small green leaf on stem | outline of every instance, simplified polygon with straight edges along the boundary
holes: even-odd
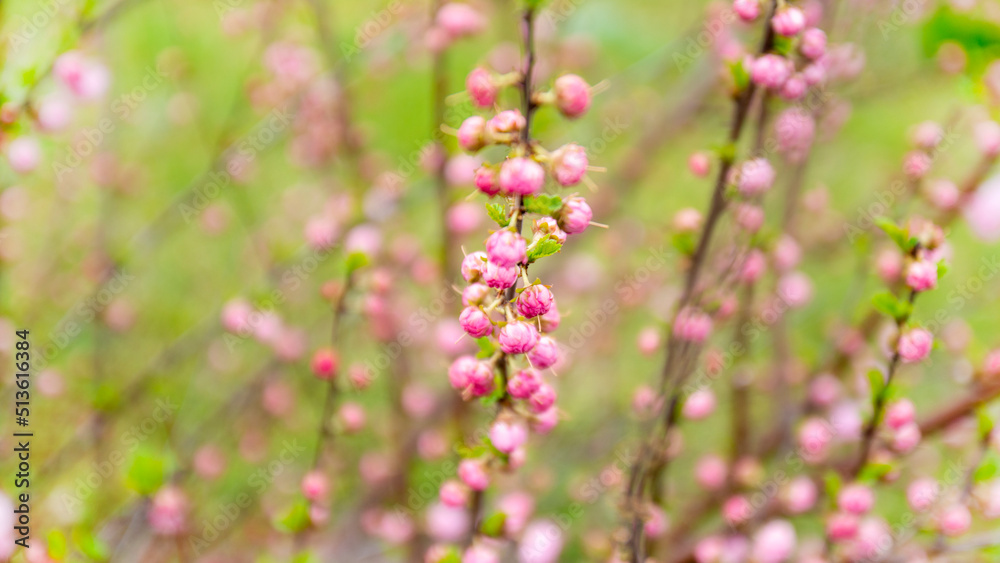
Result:
[[[536,196],[528,197],[523,198],[523,205],[526,213],[535,213],[541,215],[552,215],[561,209],[563,205],[562,199],[559,195],[540,194]]]
[[[506,516],[503,512],[496,512],[485,519],[480,526],[480,531],[483,535],[491,537],[499,537],[503,534]]]
[[[506,208],[504,204],[498,203],[486,203],[486,209],[488,214],[491,219],[498,224],[501,228],[509,226],[509,218],[506,214]]]
[[[550,235],[548,235],[536,243],[528,250],[527,255],[529,263],[541,258],[555,254],[561,250],[562,244],[556,239]]]

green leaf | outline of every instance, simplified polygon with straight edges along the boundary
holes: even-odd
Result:
[[[488,406],[495,404],[506,395],[506,388],[504,380],[500,374],[495,374],[494,389],[490,394],[481,399],[481,404]],[[489,446],[492,450],[492,445]]]
[[[546,237],[533,244],[528,250],[527,255],[529,263],[541,258],[555,254],[561,250],[562,244],[556,238],[551,235],[547,235]]]
[[[898,321],[902,321],[908,317],[912,311],[912,306],[907,301],[902,301],[890,292],[881,292],[872,297],[872,304],[876,310]]]
[[[997,459],[992,457],[980,465],[974,472],[974,481],[979,482],[990,480],[996,476],[1000,470]]]
[[[773,50],[778,54],[787,55],[792,51],[793,44],[792,39],[784,36],[776,35],[774,38]]]
[[[480,532],[484,535],[491,537],[501,537],[503,534],[506,515],[502,512],[496,512],[483,521],[480,526]]]
[[[348,274],[352,273],[368,265],[370,260],[366,254],[359,252],[353,252],[346,257],[345,267]]]
[[[304,499],[300,499],[282,514],[277,517],[274,522],[275,528],[284,533],[296,533],[306,529],[310,525],[309,509],[309,505]]]
[[[893,467],[889,464],[885,463],[870,463],[865,466],[860,473],[858,479],[859,481],[868,482],[873,482],[879,480],[887,474],[892,471]]]
[[[875,224],[888,235],[904,253],[909,253],[913,246],[912,242],[916,240],[910,238],[908,232],[903,228],[897,225],[891,220],[885,217],[880,217],[875,219]]]
[[[730,71],[735,89],[738,93],[744,91],[748,86],[750,82],[750,76],[742,61],[737,61],[730,64]],[[725,161],[725,155],[720,154],[723,158]]]
[[[994,425],[993,421],[985,411],[985,409],[977,409],[977,415],[978,431],[979,435],[984,437],[992,432]]]
[[[49,557],[56,560],[64,560],[67,554],[67,542],[63,533],[59,530],[51,530],[47,536],[47,549]]]
[[[93,534],[82,529],[75,529],[72,533],[73,542],[79,550],[91,560],[96,561],[105,561],[109,559],[110,555],[110,550],[106,544],[99,538]]]
[[[867,371],[867,376],[869,383],[873,400],[881,393],[884,385],[885,378],[881,371],[875,369]]]
[[[484,359],[491,357],[495,352],[496,348],[492,341],[487,337],[483,337],[476,340],[480,350],[477,354],[477,358]]]
[[[681,232],[673,234],[671,241],[675,249],[682,254],[689,256],[694,254],[696,246],[695,234],[691,232]]]
[[[824,487],[826,494],[826,498],[831,500],[831,502],[835,502],[842,485],[842,481],[839,475],[834,471],[830,470],[825,474],[823,479],[824,483]]]
[[[492,220],[498,224],[501,228],[509,226],[509,218],[506,213],[506,206],[501,203],[486,203],[486,209],[487,213]]]
[[[531,197],[527,197],[523,199],[523,204],[525,212],[543,215],[553,215],[562,208],[563,204],[561,197],[557,195],[541,194]]]
[[[938,279],[942,278],[948,271],[948,266],[942,258],[937,264],[937,275]]]
[[[163,483],[165,471],[163,458],[150,451],[139,451],[133,458],[126,476],[126,486],[142,495],[147,496],[158,490]]]

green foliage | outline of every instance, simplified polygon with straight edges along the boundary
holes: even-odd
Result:
[[[501,537],[503,533],[506,516],[503,512],[497,512],[484,519],[480,526],[480,532],[484,535],[491,537]]]
[[[995,23],[978,17],[973,13],[961,13],[944,4],[925,22],[922,31],[922,46],[925,57],[934,58],[944,43],[955,43],[962,47],[969,60],[965,71],[970,75],[975,76],[981,73],[986,65],[1000,57],[1000,27]]]
[[[282,532],[290,534],[296,533],[306,529],[310,525],[309,508],[308,503],[303,499],[299,499],[290,507],[275,518],[274,523],[275,528]]]
[[[105,561],[109,559],[110,555],[110,548],[100,538],[86,530],[80,529],[74,529],[72,533],[72,540],[77,549],[93,561]]]
[[[563,201],[561,197],[557,195],[543,194],[523,198],[523,205],[526,213],[535,213],[541,215],[552,215],[559,211],[563,205]]]
[[[139,449],[133,458],[126,475],[126,486],[142,495],[147,496],[158,490],[164,481],[165,471],[163,458],[147,449]]]
[[[59,560],[65,559],[67,554],[67,542],[64,534],[59,530],[51,530],[48,534],[46,539],[48,554],[52,559]]]
[[[681,254],[690,256],[694,254],[696,247],[695,233],[690,232],[682,232],[676,233],[671,237],[671,244]]]
[[[912,306],[909,302],[901,300],[896,296],[889,292],[882,292],[872,296],[872,304],[876,310],[900,322],[908,318],[912,311]]]
[[[909,236],[908,232],[905,228],[901,227],[891,220],[885,217],[880,217],[875,220],[875,224],[889,236],[905,254],[909,254],[915,246],[917,241]]]
[[[488,215],[493,221],[497,223],[499,227],[504,228],[509,225],[509,218],[506,213],[506,208],[504,204],[500,203],[486,203],[486,210]]]
[[[556,238],[551,235],[547,235],[546,237],[541,239],[526,251],[529,263],[536,261],[537,259],[552,255],[559,252],[562,248],[562,244]]]
[[[1000,461],[998,461],[996,454],[992,453],[976,469],[973,477],[975,482],[981,482],[990,480],[997,476],[1000,471]]]
[[[347,256],[345,262],[345,268],[347,273],[350,274],[368,265],[369,264],[369,260],[368,256],[360,252],[353,252]]]
[[[882,372],[877,369],[872,369],[866,373],[869,383],[871,394],[873,400],[882,393],[882,389],[885,383],[885,378]]]

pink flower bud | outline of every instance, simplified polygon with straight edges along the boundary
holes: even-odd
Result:
[[[329,494],[329,483],[326,476],[321,472],[317,470],[313,470],[304,475],[301,482],[301,490],[306,499],[312,502],[322,501]]]
[[[757,158],[746,161],[740,166],[737,185],[740,192],[747,196],[753,196],[764,192],[770,189],[775,179],[775,174],[774,170],[768,161],[763,158]]]
[[[792,65],[789,60],[781,56],[773,54],[766,54],[753,61],[750,71],[750,75],[753,82],[759,86],[776,90],[782,87],[791,75],[792,71]]]
[[[673,334],[677,339],[698,343],[704,342],[712,331],[712,320],[708,315],[696,309],[688,307],[678,312],[673,327]]]
[[[476,251],[465,256],[461,265],[461,273],[464,279],[468,282],[475,282],[480,279],[486,266],[487,256],[485,252],[480,251]]]
[[[36,169],[41,160],[41,149],[38,141],[31,137],[27,137],[21,136],[10,141],[7,147],[6,154],[9,165],[17,174],[26,174],[31,172]]]
[[[931,157],[925,152],[917,150],[909,152],[904,159],[903,169],[905,174],[912,179],[918,179],[924,177],[929,171],[932,164]]]
[[[793,308],[802,307],[811,301],[813,294],[813,288],[812,283],[808,277],[804,273],[798,272],[792,272],[782,276],[778,284],[777,292],[780,298],[789,306]]]
[[[517,399],[527,399],[538,389],[542,382],[542,380],[534,369],[526,369],[517,372],[513,376],[509,378],[507,389],[511,396]]]
[[[676,212],[672,220],[672,228],[679,232],[694,232],[701,228],[703,218],[701,213],[697,209],[691,208],[682,208]]]
[[[593,216],[591,208],[582,197],[572,197],[565,201],[563,206],[558,213],[558,223],[561,229],[568,234],[577,234],[582,232],[588,227]]]
[[[705,177],[711,169],[711,158],[706,152],[697,152],[690,155],[687,162],[689,170],[697,177]],[[756,3],[756,0],[751,0],[751,1]]]
[[[539,338],[538,332],[533,324],[521,321],[514,321],[501,328],[499,335],[499,342],[502,351],[507,354],[520,354],[528,352],[536,345]]]
[[[518,547],[518,563],[558,563],[564,542],[563,529],[553,521],[545,520],[536,520],[526,527]]]
[[[541,336],[535,346],[527,353],[527,357],[532,366],[538,369],[545,369],[554,365],[559,361],[560,355],[558,345],[555,340],[547,336]]]
[[[494,550],[484,545],[477,544],[470,547],[464,552],[461,559],[462,563],[500,563],[500,558]]]
[[[359,404],[352,402],[347,402],[342,405],[338,412],[338,418],[347,433],[354,433],[358,432],[364,428],[366,421],[366,416],[364,408]]]
[[[536,161],[522,157],[515,157],[507,160],[502,164],[499,176],[499,184],[502,191],[509,194],[526,196],[533,195],[540,191],[545,179],[544,169]]]
[[[469,4],[452,2],[444,5],[438,10],[435,20],[437,26],[453,39],[479,34],[484,28],[486,23],[484,17]]]
[[[937,265],[924,260],[919,260],[910,264],[909,268],[907,269],[906,280],[907,285],[915,291],[925,291],[935,288],[937,283]]]
[[[989,352],[983,362],[983,374],[989,377],[994,377],[1000,375],[1000,349]]]
[[[782,112],[775,121],[774,128],[779,151],[791,162],[799,162],[804,158],[812,144],[815,132],[815,122],[809,113],[799,108],[791,108]]]
[[[929,187],[929,198],[933,205],[943,210],[951,210],[955,208],[959,202],[961,197],[960,191],[956,185],[952,181],[944,179],[937,179],[932,182]]]
[[[914,421],[915,413],[915,409],[913,403],[908,399],[904,398],[890,404],[886,409],[885,414],[885,422],[890,428],[898,430],[905,425]]]
[[[705,418],[711,414],[714,410],[716,405],[716,399],[714,394],[711,390],[707,389],[700,389],[694,392],[685,400],[682,411],[683,415],[690,420],[700,420]]]
[[[915,511],[922,512],[930,508],[934,503],[938,497],[940,486],[936,480],[929,478],[920,478],[912,482],[907,488],[906,495],[909,506]]]
[[[39,102],[37,110],[37,119],[40,126],[43,130],[51,132],[60,131],[64,129],[70,122],[73,116],[73,109],[68,99],[62,95],[57,94],[46,97]]]
[[[986,157],[991,158],[995,157],[1000,154],[1000,125],[993,121],[984,121],[979,123],[975,127],[974,134],[977,146],[982,154]]]
[[[480,107],[491,107],[495,102],[497,94],[497,86],[494,82],[492,74],[484,68],[478,67],[468,74],[466,81],[466,90],[469,96],[476,105]]]
[[[945,134],[941,126],[932,121],[926,121],[915,126],[912,132],[912,142],[918,147],[929,151],[939,145]]]
[[[338,371],[339,363],[339,358],[334,350],[330,348],[323,348],[316,350],[313,356],[311,366],[314,375],[319,379],[328,380],[334,377]]]
[[[535,414],[532,425],[533,431],[539,434],[548,434],[558,423],[559,419],[558,408],[552,407],[542,412]]]
[[[805,15],[800,8],[786,6],[786,7],[777,11],[773,17],[771,23],[774,31],[780,35],[787,37],[792,37],[802,32],[806,24]]]
[[[477,307],[470,306],[465,308],[459,317],[459,321],[464,331],[474,338],[480,338],[491,334],[493,330],[493,326],[487,314]]]
[[[517,305],[519,313],[526,318],[532,318],[546,313],[551,307],[554,299],[550,290],[544,286],[539,284],[535,284],[524,289],[517,298]]]
[[[576,118],[586,113],[590,106],[591,100],[590,86],[580,77],[573,74],[567,74],[555,79],[554,90],[556,97],[556,106],[567,118]]]
[[[722,509],[722,514],[725,521],[732,526],[736,526],[745,522],[753,515],[754,509],[750,502],[743,495],[736,495],[728,498],[723,504]]]
[[[489,435],[490,441],[495,448],[501,452],[509,454],[524,444],[527,440],[527,429],[521,424],[502,421],[496,421],[489,430]]]
[[[857,515],[862,515],[870,511],[874,503],[874,495],[870,487],[859,483],[853,483],[843,487],[838,494],[837,502],[840,509],[845,512]]]
[[[467,488],[461,482],[454,480],[449,480],[442,484],[439,493],[439,499],[444,505],[454,507],[460,507],[465,506],[469,499],[469,493]]]
[[[797,242],[791,237],[787,235],[783,235],[777,242],[774,248],[774,252],[773,259],[778,269],[783,270],[788,270],[797,266],[801,259],[801,249]]]
[[[489,477],[483,463],[477,460],[469,459],[465,459],[459,465],[457,472],[459,478],[468,486],[472,489],[478,491],[485,490],[489,484]]]
[[[796,534],[793,526],[785,520],[774,520],[762,526],[754,536],[752,554],[753,560],[759,563],[781,563],[789,560],[795,548],[796,542]]]
[[[555,331],[561,323],[561,316],[555,304],[553,304],[549,311],[540,317],[541,331],[545,333],[549,333]]]
[[[829,445],[832,439],[832,431],[823,420],[815,418],[809,418],[801,426],[798,433],[798,440],[799,446],[807,458],[811,460],[820,459],[824,456]]]
[[[461,507],[449,506],[443,503],[434,503],[426,512],[426,527],[428,535],[439,541],[448,542],[460,542],[468,532],[471,526],[471,518],[468,510]]]
[[[162,488],[153,496],[147,516],[150,527],[157,535],[175,536],[184,532],[187,526],[187,518],[189,507],[188,499],[182,490],[174,485],[167,485]]]
[[[902,360],[906,363],[915,363],[921,361],[929,355],[933,344],[933,335],[925,329],[917,328],[904,333],[899,339],[897,349]]]
[[[748,23],[752,22],[758,18],[760,13],[760,4],[759,0],[734,0],[732,6],[733,10],[741,20]]]
[[[486,262],[485,266],[482,273],[482,280],[490,287],[496,289],[505,289],[513,286],[516,282],[518,274],[518,268],[515,266],[499,266],[492,262]]]
[[[923,438],[918,423],[912,422],[901,426],[895,433],[892,444],[894,450],[900,453],[908,453],[914,450]]]
[[[751,284],[758,280],[766,268],[766,258],[761,250],[753,249],[749,253],[743,263],[740,272],[740,280],[745,283]]]
[[[512,231],[506,229],[502,229],[492,234],[486,241],[486,250],[489,262],[495,263],[500,266],[513,266],[527,261],[526,250],[526,241],[518,234]]]
[[[467,307],[470,306],[483,305],[489,295],[490,289],[485,285],[481,283],[472,283],[463,290],[462,304]]]
[[[644,523],[644,531],[647,537],[656,538],[665,534],[668,529],[668,519],[666,514],[663,509],[655,505],[649,505],[647,508],[648,515]]]
[[[556,392],[551,386],[543,382],[539,386],[531,395],[528,400],[530,406],[533,412],[538,413],[542,413],[550,409],[554,404],[556,400]]]
[[[800,52],[806,57],[812,60],[816,60],[821,58],[825,54],[827,38],[825,32],[817,28],[811,28],[804,31],[801,40],[799,47]]]
[[[728,472],[728,467],[726,461],[719,456],[710,454],[699,459],[695,467],[695,479],[705,490],[712,491],[718,490],[725,484]]]
[[[817,488],[813,480],[806,476],[800,476],[793,479],[788,485],[784,492],[783,501],[786,508],[791,514],[802,514],[812,509],[816,502],[818,495]]]
[[[237,334],[250,329],[249,320],[254,313],[254,309],[247,301],[237,298],[226,303],[222,311],[222,324],[226,331]]]
[[[499,193],[501,190],[496,171],[488,165],[484,165],[475,171],[474,184],[479,190],[488,196],[492,197]]]
[[[644,355],[649,356],[655,353],[660,348],[660,330],[656,327],[647,327],[641,330],[637,338],[637,345],[640,352]]]
[[[824,83],[826,80],[826,69],[822,64],[814,63],[804,67],[801,72],[801,75],[807,86],[815,86]]]
[[[481,116],[471,116],[463,121],[457,132],[458,143],[463,150],[470,152],[475,152],[482,148],[486,145],[485,133],[486,129],[486,120]]]
[[[831,405],[840,397],[841,387],[839,380],[833,374],[825,373],[816,377],[810,385],[808,394],[810,402],[815,405],[821,407],[827,407]]]
[[[457,390],[463,390],[476,382],[486,380],[492,380],[493,375],[488,365],[478,360],[472,356],[461,356],[453,361],[448,371],[449,380],[453,388]]]
[[[782,86],[779,93],[782,98],[788,101],[794,101],[803,97],[808,89],[808,85],[804,77],[797,73],[791,75]]]
[[[859,526],[859,520],[856,515],[847,513],[835,513],[828,517],[826,524],[826,533],[828,538],[835,542],[840,542],[852,539],[857,535]]]
[[[735,219],[741,228],[751,233],[757,232],[762,226],[764,222],[764,211],[762,207],[747,203],[742,203],[735,209]]]
[[[563,146],[553,152],[550,165],[552,175],[558,184],[565,187],[578,184],[586,173],[589,164],[585,149],[579,145],[571,143]]]
[[[506,134],[515,134],[522,130],[526,125],[526,118],[516,109],[501,111],[487,122],[486,127],[489,134],[495,136],[500,136]]]
[[[459,202],[448,209],[446,219],[447,228],[449,232],[459,235],[469,234],[474,231],[479,227],[482,216],[481,207],[471,202]]]
[[[535,220],[532,228],[537,238],[548,235],[553,236],[559,243],[564,244],[567,238],[567,234],[559,228],[557,221],[553,217],[545,216]]]
[[[110,86],[111,76],[107,68],[101,63],[88,58],[78,51],[68,51],[57,58],[53,66],[53,74],[77,97],[84,100],[92,100],[103,96]]]
[[[941,532],[945,535],[952,537],[964,534],[970,528],[972,521],[972,517],[970,512],[966,506],[960,504],[956,504],[946,508],[941,514],[938,521]]]

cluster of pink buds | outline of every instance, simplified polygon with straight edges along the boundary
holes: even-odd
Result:
[[[760,87],[771,90],[787,100],[797,100],[802,98],[810,87],[825,82],[832,61],[828,60],[826,34],[821,29],[809,26],[811,22],[803,10],[796,6],[781,5],[770,20],[774,34],[791,42],[792,47],[787,54],[768,53],[756,58],[748,57],[744,59],[743,65],[751,80]],[[749,22],[756,20],[764,11],[759,0],[733,0],[733,10],[742,21]]]
[[[488,448],[478,448],[458,466],[458,479],[443,484],[440,495],[441,504],[457,509],[467,505],[473,493],[488,488],[492,472],[516,470],[524,461],[529,432],[547,433],[558,423],[557,393],[544,373],[560,361],[560,347],[550,334],[560,325],[560,315],[551,287],[529,277],[528,268],[539,259],[558,253],[570,235],[580,234],[591,224],[592,212],[584,197],[543,193],[546,183],[556,188],[574,186],[585,180],[589,165],[585,148],[571,143],[549,152],[529,138],[530,117],[536,110],[550,105],[570,119],[585,114],[591,103],[591,87],[577,75],[564,75],[556,79],[550,91],[532,93],[523,73],[496,75],[481,67],[471,71],[466,82],[467,94],[478,107],[492,108],[502,88],[519,86],[525,99],[525,114],[516,109],[498,110],[490,119],[475,115],[466,119],[457,132],[459,146],[472,153],[491,145],[509,146],[507,158],[500,163],[484,163],[475,173],[475,185],[492,200],[486,210],[499,227],[485,241],[485,249],[468,253],[461,264],[461,275],[468,284],[461,293],[464,308],[458,319],[466,335],[480,340],[480,355],[457,357],[448,370],[449,382],[466,399],[481,398],[500,407],[486,434]],[[479,542],[470,548],[477,561],[489,547]],[[527,220],[533,234],[529,239],[521,234]]]

